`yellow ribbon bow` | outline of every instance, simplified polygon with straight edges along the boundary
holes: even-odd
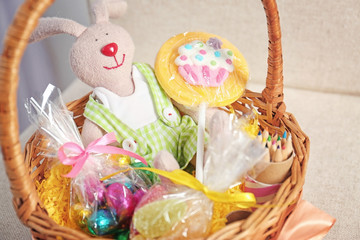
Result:
[[[253,193],[241,192],[232,193],[224,192],[223,193],[210,190],[200,182],[193,176],[184,171],[179,169],[169,172],[162,170],[144,167],[135,168],[133,169],[140,170],[144,170],[152,172],[167,178],[173,182],[173,183],[183,185],[188,187],[202,192],[211,200],[216,202],[227,203],[234,203],[240,208],[250,208],[256,206],[256,201],[255,197]],[[121,170],[112,174],[101,179],[103,181],[112,177],[121,172],[128,171],[128,169],[124,170]]]

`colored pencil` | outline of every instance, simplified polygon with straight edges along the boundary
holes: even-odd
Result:
[[[262,142],[261,143],[262,147],[266,147],[266,139],[264,138],[262,138]]]
[[[270,162],[271,161],[269,151],[266,151],[266,153],[264,157],[264,161],[266,162]]]
[[[269,135],[266,142],[266,147],[269,148],[271,147],[271,136]]]
[[[266,126],[263,132],[263,139],[265,139],[265,141],[266,141],[269,135],[268,129]]]
[[[274,162],[281,162],[283,159],[282,151],[280,147],[281,146],[277,146],[277,147],[274,158],[273,157]]]
[[[281,138],[282,137],[278,136],[277,141],[277,147],[280,147],[280,149],[282,144],[281,143]]]
[[[261,143],[262,141],[262,134],[260,129],[257,136],[257,140]]]
[[[283,160],[285,160],[289,158],[292,154],[293,153],[293,149],[291,137],[290,135],[289,137],[285,144],[285,148],[283,150]]]
[[[283,146],[286,144],[287,136],[287,131],[285,130],[281,140],[282,147]]]
[[[268,149],[265,157],[263,158],[268,158],[270,162],[279,162],[287,160],[290,157],[293,152],[293,148],[291,139],[291,135],[289,135],[285,129],[284,134],[283,132],[282,136],[277,133],[276,133],[272,136],[271,136],[268,131],[266,127],[263,131],[259,130],[257,137],[256,137],[258,141],[260,141],[263,147]]]
[[[270,152],[270,157],[273,161],[275,154],[277,148],[276,141],[276,140],[273,140],[272,143],[270,150],[269,148]]]

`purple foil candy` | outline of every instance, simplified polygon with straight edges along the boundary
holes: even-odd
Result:
[[[135,192],[134,197],[135,205],[137,205],[145,194],[146,192],[142,189],[141,188],[139,189]]]
[[[95,201],[102,202],[104,201],[105,193],[105,187],[99,179],[93,178],[89,178],[84,181],[85,188],[85,192],[87,196],[88,201],[91,203],[92,203]]]
[[[107,187],[106,198],[107,202],[109,206],[115,209],[118,216],[120,222],[122,222],[130,219],[133,214],[136,205],[133,194],[132,193],[127,187],[120,183],[117,182],[112,184]]]
[[[206,44],[209,46],[213,47],[216,50],[221,49],[222,44],[224,44],[217,38],[210,38],[207,42]]]

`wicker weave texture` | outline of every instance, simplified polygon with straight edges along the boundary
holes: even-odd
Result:
[[[36,132],[26,145],[24,155],[21,151],[16,103],[16,99],[18,84],[18,76],[20,63],[30,35],[36,26],[38,19],[51,4],[54,0],[27,0],[18,10],[13,22],[9,28],[4,43],[4,49],[1,56],[0,69],[0,90],[2,98],[0,100],[0,138],[5,167],[10,183],[13,196],[13,204],[19,219],[30,228],[35,239],[56,239],[60,236],[64,239],[85,239],[90,237],[84,233],[65,227],[60,226],[51,220],[43,208],[36,191],[34,181],[43,179],[47,160],[43,156],[45,138]],[[292,136],[295,155],[290,177],[284,182],[273,200],[265,204],[265,207],[257,209],[249,218],[230,224],[207,239],[264,239],[275,238],[281,229],[287,217],[291,212],[300,198],[304,182],[310,147],[309,139],[299,126],[294,116],[287,112],[283,99],[283,66],[279,17],[275,0],[262,0],[267,18],[268,34],[269,39],[268,66],[266,85],[262,93],[256,93],[246,90],[245,95],[232,105],[235,110],[244,112],[249,111],[249,106],[253,105],[260,111],[259,121],[262,128],[268,127],[270,133],[288,131]],[[88,96],[84,97],[68,104],[69,110],[73,111],[75,120],[80,130],[84,120],[83,113]]]

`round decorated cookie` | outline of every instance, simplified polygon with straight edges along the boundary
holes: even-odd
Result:
[[[178,103],[189,106],[195,106],[205,102],[211,107],[219,107],[228,105],[235,101],[243,94],[249,74],[247,64],[244,58],[237,48],[232,45],[229,41],[213,34],[198,32],[188,32],[171,37],[161,48],[157,56],[155,64],[155,73],[160,84],[168,95]]]

